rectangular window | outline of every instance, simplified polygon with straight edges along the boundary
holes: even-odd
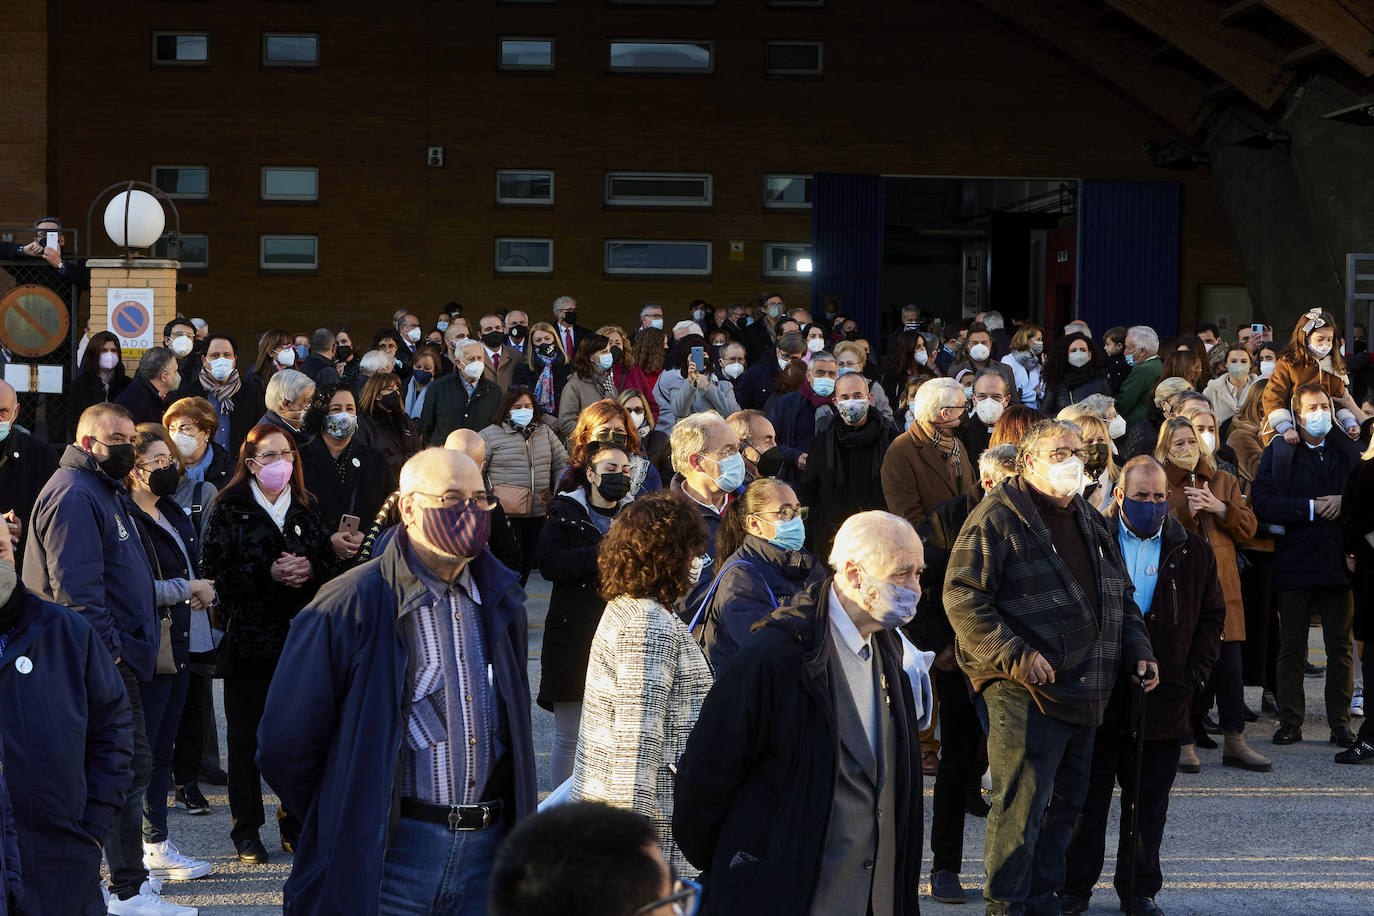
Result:
[[[152,183],[173,198],[184,199],[208,199],[208,166],[188,166],[154,165],[152,169]]]
[[[203,269],[208,267],[208,235],[183,233],[181,237],[180,262],[183,269]],[[170,239],[159,239],[153,250],[154,257],[168,259],[173,257],[174,249]]]
[[[714,42],[709,40],[695,41],[613,40],[609,42],[609,70],[616,72],[705,73],[712,73],[714,64]]]
[[[810,209],[812,204],[812,192],[813,178],[809,175],[783,174],[770,174],[764,176],[764,207],[771,209]]]
[[[500,42],[500,70],[554,70],[554,40],[545,38],[502,38]]]
[[[770,242],[763,245],[763,276],[790,277],[805,275],[811,273],[812,251],[809,243],[778,243]]]
[[[315,67],[319,65],[319,35],[314,33],[263,33],[262,62],[264,66],[277,67]]]
[[[314,167],[296,167],[266,166],[261,168],[261,199],[268,200],[311,201],[318,200],[318,169]]]
[[[703,276],[711,274],[711,242],[704,241],[606,240],[605,245],[604,271],[608,274],[635,275],[674,275]]]
[[[496,203],[505,204],[545,205],[554,203],[554,172],[550,170],[512,170],[497,170]]]
[[[606,176],[606,204],[618,206],[670,206],[703,207],[712,205],[712,176],[708,173],[608,172]]]
[[[817,41],[769,41],[766,47],[765,70],[769,75],[821,75],[822,71],[823,42]]]
[[[546,238],[496,238],[495,243],[495,270],[499,273],[551,273],[553,269],[553,240]]]
[[[152,34],[152,47],[153,63],[161,65],[192,66],[208,64],[208,32],[167,32],[159,31]]]
[[[318,266],[318,237],[313,235],[262,235],[260,239],[260,268],[264,270],[299,271],[317,270]]]

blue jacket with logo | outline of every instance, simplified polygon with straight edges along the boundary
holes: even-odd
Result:
[[[121,658],[141,682],[152,681],[158,645],[157,607],[151,566],[133,521],[121,499],[124,485],[103,473],[96,458],[78,447],[69,444],[61,459],[59,467],[37,498],[30,521],[23,566],[23,583],[40,597],[79,612],[93,626],[113,658]]]

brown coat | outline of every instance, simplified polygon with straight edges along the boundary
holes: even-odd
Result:
[[[1169,504],[1172,513],[1188,530],[1198,533],[1212,547],[1226,605],[1226,619],[1222,638],[1226,641],[1241,641],[1245,639],[1245,618],[1239,571],[1236,558],[1237,543],[1244,543],[1253,537],[1257,528],[1257,520],[1234,475],[1219,469],[1209,469],[1200,461],[1196,471],[1199,485],[1205,482],[1213,494],[1227,506],[1225,518],[1221,519],[1209,512],[1201,512],[1195,517],[1189,513],[1184,487],[1188,485],[1188,472],[1171,463],[1165,465],[1170,488]]]
[[[1234,451],[1237,459],[1237,464],[1242,480],[1247,483],[1253,481],[1257,473],[1264,446],[1261,440],[1259,428],[1235,416],[1231,423],[1226,442]]]
[[[961,494],[976,498],[980,495],[976,470],[966,449],[961,446],[959,480],[952,480],[946,460],[918,424],[914,423],[907,431],[893,441],[886,454],[881,471],[881,484],[889,511],[905,518],[917,526],[936,505]]]
[[[1294,423],[1291,408],[1292,395],[1298,386],[1318,381],[1334,403],[1344,398],[1347,392],[1345,377],[1323,369],[1311,362],[1304,366],[1297,366],[1286,358],[1279,358],[1263,394],[1262,400],[1265,422],[1261,435],[1266,446],[1277,433],[1277,425]],[[1337,417],[1333,416],[1333,427],[1339,430],[1342,424]],[[1341,410],[1337,403],[1336,410]]]
[[[503,343],[498,351],[500,362],[499,368],[493,368],[491,357],[484,351],[484,377],[496,384],[501,389],[503,394],[511,387],[516,367],[526,359],[520,352],[507,344]]]

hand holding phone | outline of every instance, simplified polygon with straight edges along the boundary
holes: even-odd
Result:
[[[48,231],[46,234],[46,247],[56,250],[60,250],[60,233],[56,231]]]
[[[360,523],[360,518],[354,515],[345,514],[341,516],[338,531],[339,533],[350,534],[355,534],[359,531]]]

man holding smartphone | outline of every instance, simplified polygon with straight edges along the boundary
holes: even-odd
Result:
[[[42,259],[43,265],[14,264],[6,265],[4,269],[13,277],[17,285],[29,283],[46,286],[70,302],[73,290],[78,293],[89,289],[89,272],[82,263],[73,259],[63,259],[62,252],[66,240],[57,217],[42,217],[34,223],[34,238],[27,243],[0,243],[0,260]]]

